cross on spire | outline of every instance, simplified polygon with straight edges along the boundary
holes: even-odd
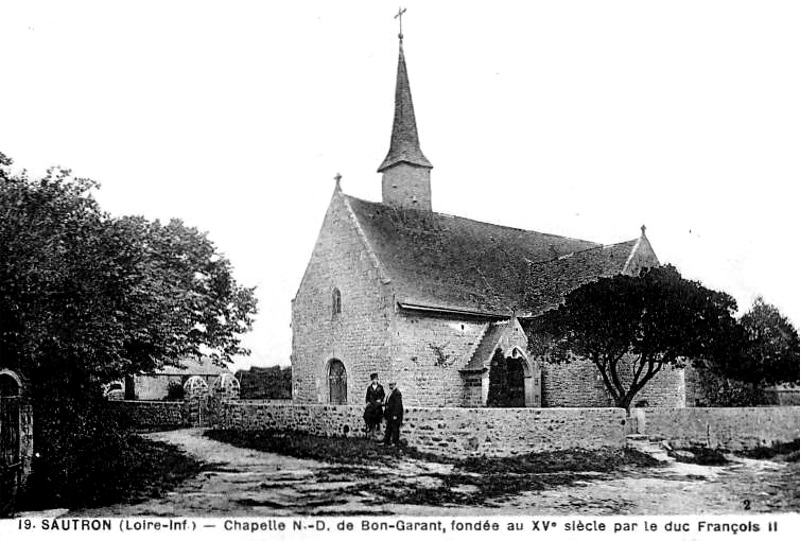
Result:
[[[400,6],[397,14],[393,17],[399,20],[399,32],[398,36],[400,40],[403,40],[402,25],[402,17],[405,12],[406,12],[406,8],[401,8]]]

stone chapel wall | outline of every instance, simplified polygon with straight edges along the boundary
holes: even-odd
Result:
[[[393,374],[403,395],[404,404],[421,406],[456,407],[465,405],[465,380],[459,371],[468,363],[483,335],[487,324],[443,317],[420,316],[400,313],[396,315],[390,328],[390,342]]]
[[[542,407],[612,407],[613,402],[605,387],[601,374],[589,360],[580,359],[570,363],[560,364],[542,362]],[[684,370],[665,367],[635,396],[632,406],[646,401],[648,407],[684,407],[685,400]]]
[[[357,231],[341,195],[335,195],[329,208],[305,274],[292,307],[293,354],[292,359],[294,399],[300,402],[329,402],[327,366],[331,359],[339,359],[347,370],[347,403],[362,404],[371,372],[386,373],[389,369],[389,357],[387,345],[387,330],[393,310],[393,300],[386,286],[381,283],[378,271]],[[341,313],[333,315],[332,294],[335,287],[341,293]]]

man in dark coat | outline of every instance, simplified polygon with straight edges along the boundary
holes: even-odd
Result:
[[[381,423],[385,396],[385,391],[379,382],[377,373],[370,374],[371,382],[366,391],[366,405],[363,417],[366,425],[367,433],[367,437],[371,437],[376,434]]]
[[[386,420],[386,427],[384,441],[384,445],[388,446],[391,443],[395,445],[399,445],[399,433],[403,418],[404,410],[402,400],[402,395],[395,382],[389,383],[389,393],[385,401],[384,416]]]

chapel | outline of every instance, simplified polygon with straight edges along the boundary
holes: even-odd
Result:
[[[589,361],[554,366],[535,358],[521,323],[558,305],[566,294],[590,280],[622,273],[634,275],[660,263],[642,227],[639,237],[609,245],[557,235],[502,226],[436,212],[432,209],[432,163],[425,157],[420,145],[401,33],[400,37],[393,121],[389,151],[380,166],[382,202],[365,201],[342,192],[339,176],[308,264],[292,304],[292,356],[293,400],[302,403],[363,404],[370,373],[378,372],[382,381],[397,381],[407,406],[452,407],[486,407],[492,363],[505,362],[504,394],[508,407],[604,407],[612,405],[599,374]],[[682,370],[663,370],[637,396],[650,406],[684,406],[684,375]]]

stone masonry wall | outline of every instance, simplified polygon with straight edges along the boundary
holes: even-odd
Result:
[[[697,445],[734,450],[770,445],[777,442],[788,442],[799,438],[799,407],[711,408],[697,408],[651,408],[633,409],[632,414],[638,421],[638,432],[667,440],[674,446],[688,446]]]
[[[390,330],[390,342],[392,354],[392,373],[383,378],[396,379],[406,406],[456,407],[465,405],[465,380],[458,370],[465,367],[481,339],[488,324],[440,317],[422,317],[400,313],[393,320]]]
[[[109,401],[107,405],[119,414],[121,418],[135,428],[180,428],[192,426],[190,416],[191,402],[177,401]]]
[[[569,363],[561,364],[542,362],[542,405],[548,407],[612,407],[613,402],[606,389],[599,370],[588,360],[581,359]],[[649,407],[682,407],[685,403],[684,371],[680,369],[663,368],[635,397],[633,405],[645,401]]]
[[[428,168],[416,166],[405,163],[400,163],[384,171],[382,178],[382,202],[388,205],[427,210],[432,210],[430,175],[432,171]]]
[[[521,453],[576,448],[594,449],[604,447],[623,447],[625,443],[625,411],[612,408],[548,409],[426,408],[407,408],[401,432],[402,438],[420,450],[453,457],[462,457],[471,455],[506,456]],[[282,405],[257,401],[233,401],[220,404],[221,411],[216,417],[215,428],[241,430],[294,430],[329,436],[362,436],[362,406],[343,406],[304,404]]]
[[[381,280],[378,268],[371,258],[350,215],[349,207],[340,193],[335,192],[325,218],[308,266],[292,306],[293,351],[292,356],[293,378],[293,396],[296,401],[325,403],[329,402],[328,366],[331,359],[339,359],[347,370],[347,403],[358,404],[364,403],[364,395],[371,371],[386,374],[389,369],[389,358],[387,345],[387,329],[394,310],[391,294]],[[332,294],[335,287],[341,293],[341,312],[333,315]]]

